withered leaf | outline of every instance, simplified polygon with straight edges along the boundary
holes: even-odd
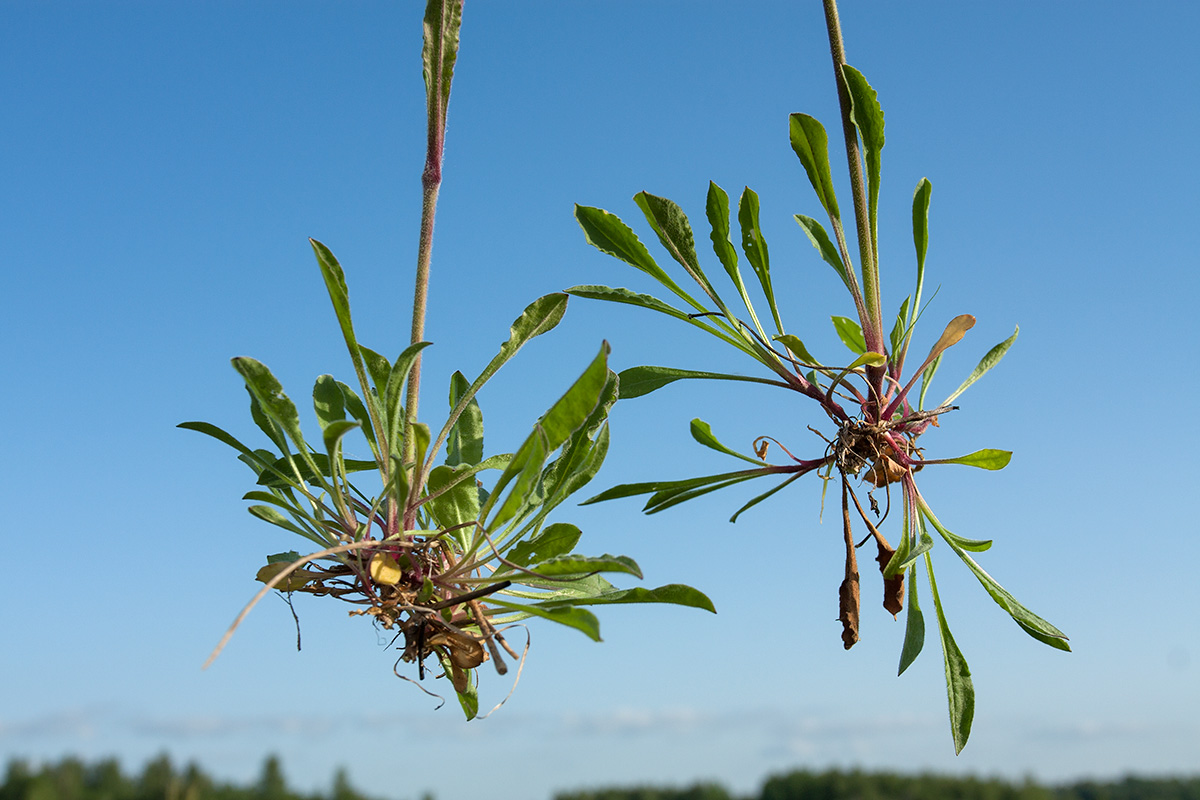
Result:
[[[459,669],[473,669],[483,663],[487,658],[485,650],[479,641],[469,636],[448,631],[440,631],[427,638],[426,644],[431,647],[440,647],[444,648],[452,665]]]
[[[896,576],[889,578],[884,577],[883,607],[895,617],[903,608],[904,600],[904,571],[899,571]],[[882,537],[876,537],[878,551],[877,560],[882,575],[887,565],[890,561],[895,551]]]
[[[860,580],[857,571],[849,572],[839,587],[839,620],[842,624],[843,628],[841,636],[844,648],[848,650],[859,641],[860,599]]]
[[[282,592],[291,592],[299,590],[307,584],[317,578],[317,574],[302,568],[295,571],[274,587]],[[281,572],[290,566],[290,562],[276,562],[267,564],[258,570],[256,574],[256,580],[264,583],[268,583]]]

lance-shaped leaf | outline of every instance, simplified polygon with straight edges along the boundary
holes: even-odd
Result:
[[[791,483],[806,474],[810,470],[806,470],[802,472],[796,472],[776,486],[761,494],[753,498],[738,509],[730,518],[730,523],[735,523],[742,513],[772,496],[783,489]]]
[[[303,437],[296,407],[284,392],[281,385],[265,365],[249,357],[232,358],[232,364],[242,377],[256,404],[263,414],[282,429],[295,444],[298,456],[294,461],[290,453],[284,451],[284,458],[288,464],[287,475],[293,475],[303,471],[306,481],[311,476],[320,487],[328,489],[328,484],[323,481],[321,471],[316,465]]]
[[[831,316],[832,321],[839,339],[856,355],[861,355],[867,351],[865,340],[860,324],[846,317],[840,316]]]
[[[669,199],[653,195],[643,191],[635,195],[634,199],[664,247],[702,289],[712,302],[729,317],[728,311],[700,266],[695,250],[693,233],[689,221],[680,207]]]
[[[696,418],[691,421],[690,426],[691,435],[700,444],[722,453],[730,455],[758,466],[762,466],[763,460],[740,453],[724,445],[714,436],[708,423]]]
[[[479,463],[483,458],[483,417],[478,402],[472,398],[451,428],[447,443],[446,464],[450,466]],[[449,403],[452,411],[456,407],[459,401],[469,390],[470,384],[461,372],[457,371],[452,375],[449,398]]]
[[[923,499],[919,499],[921,511],[924,515],[977,578],[994,601],[1010,615],[1025,632],[1035,639],[1059,650],[1070,651],[1066,635],[1054,626],[1029,610],[984,570],[966,551],[960,543],[961,538],[950,533],[937,519]]]
[[[577,381],[546,413],[535,427],[534,431],[513,457],[512,461],[497,481],[490,498],[481,511],[481,515],[486,516],[508,483],[515,480],[515,484],[496,514],[488,523],[487,530],[491,531],[513,518],[529,499],[529,492],[540,477],[541,469],[549,455],[566,441],[570,435],[588,420],[600,399],[608,382],[607,356],[609,348],[607,343],[603,343],[598,354]]]
[[[178,428],[200,432],[218,440],[238,451],[247,462],[257,473],[261,474],[262,470],[270,468],[271,460],[264,460],[262,453],[267,451],[258,451],[252,450],[236,438],[219,427],[206,422],[196,421],[189,421],[177,424]]]
[[[599,621],[594,614],[587,610],[563,605],[548,607],[532,604],[520,604],[493,597],[489,601],[489,605],[517,612],[512,620],[535,616],[555,622],[581,631],[594,641],[601,642]]]
[[[507,560],[521,566],[545,560],[571,552],[577,544],[581,536],[580,528],[568,523],[555,523],[548,526],[534,538],[520,541],[506,555]]]
[[[923,648],[925,632],[924,618],[919,606],[917,586],[917,574],[916,565],[912,564],[908,569],[907,577],[908,591],[908,606],[906,616],[906,623],[905,636],[902,647],[897,676],[902,674],[915,660]]]
[[[759,469],[738,471],[675,481],[658,481],[630,484],[624,484],[613,487],[584,501],[581,505],[646,494],[653,494],[643,510],[648,514],[677,503],[667,501],[685,494],[684,500],[740,482],[771,473],[771,468],[764,467]]]
[[[456,468],[451,466],[438,466],[433,469],[428,477],[427,488],[430,494],[438,493],[427,501],[427,505],[442,530],[473,522],[478,518],[480,510],[479,494],[474,480],[468,477],[464,479],[463,473],[471,470],[471,465],[461,465]],[[467,529],[463,531],[464,541],[473,534],[474,530]]]
[[[857,296],[858,291],[856,283],[849,272],[840,255],[836,246],[831,240],[824,228],[817,220],[797,213],[794,217],[813,245],[819,252],[823,260],[832,267],[852,294]]]
[[[427,96],[427,118],[431,127],[444,131],[452,80],[458,49],[463,5],[461,0],[430,0],[427,5],[423,22],[424,32],[422,56],[424,78]]]
[[[640,366],[627,369],[620,373],[620,399],[628,399],[643,396],[678,380],[693,379],[724,380],[768,384],[787,388],[788,385],[780,381],[763,378],[711,372],[687,370],[656,366]]]
[[[770,272],[769,251],[759,223],[759,197],[747,186],[739,199],[738,218],[742,236],[742,247],[755,273],[772,314],[772,318],[779,333],[784,333],[775,298]]]
[[[340,456],[342,440],[347,433],[360,427],[359,423],[355,421],[341,420],[329,424],[323,431],[323,442],[326,448],[327,462],[331,470],[335,470],[337,465],[341,462]],[[373,467],[375,462],[366,462]]]
[[[908,314],[911,297],[906,297],[901,306],[889,337],[891,347],[890,351],[893,355],[893,365],[901,363],[901,355],[903,351],[903,346],[907,339],[908,327]]]
[[[773,337],[775,340],[780,342],[786,346],[788,350],[806,366],[822,366],[820,361],[815,358],[808,350],[802,341],[794,335],[790,334],[784,334]]]
[[[848,65],[842,65],[842,71],[851,101],[851,117],[864,145],[868,196],[868,215],[871,239],[871,250],[877,268],[878,262],[877,225],[878,203],[881,169],[881,151],[884,145],[884,116],[877,94],[860,72]],[[866,283],[866,271],[864,267],[864,283]]]
[[[386,420],[388,441],[396,443],[395,449],[400,450],[399,443],[402,437],[405,422],[403,410],[404,394],[404,386],[420,352],[432,344],[428,342],[417,342],[406,347],[387,371],[386,385],[375,384],[383,398],[384,411]]]
[[[539,298],[529,305],[510,327],[510,336],[480,375],[459,398],[430,452],[434,456],[446,441],[458,419],[465,411],[481,387],[530,340],[554,328],[562,320],[569,297],[563,293],[555,293]],[[432,460],[425,464],[422,479],[426,479],[432,467]]]
[[[586,240],[596,248],[648,274],[700,312],[707,309],[671,279],[663,269],[659,267],[633,231],[615,215],[602,209],[577,205],[575,207],[575,217],[585,233]]]
[[[992,348],[983,358],[964,382],[944,401],[942,405],[948,405],[1001,360],[1015,341],[1019,333],[1019,325],[1010,337]]]
[[[924,460],[923,465],[942,464],[955,464],[971,466],[988,470],[1001,470],[1011,462],[1012,452],[995,449],[981,449],[965,456],[947,459]]]
[[[639,578],[643,577],[640,568],[634,560],[626,556],[616,556],[607,554],[600,556],[586,556],[575,554],[564,554],[541,561],[530,567],[532,571],[545,576],[563,576],[598,573],[622,573],[634,575]]]
[[[332,537],[325,536],[315,531],[299,527],[274,508],[269,506],[255,505],[247,508],[251,514],[263,520],[315,542],[323,547],[329,547],[333,542]]]
[[[810,183],[827,214],[833,219],[841,219],[834,191],[828,155],[827,134],[819,121],[809,115],[794,113],[789,116],[789,134],[792,147],[802,164],[808,176]]]
[[[332,476],[327,455],[319,453],[310,453],[308,460],[294,460],[301,479],[311,484],[319,486],[324,485],[323,478]],[[286,457],[278,459],[264,471],[257,482],[258,485],[273,488],[297,485],[290,467],[291,461]],[[351,459],[344,459],[342,463],[347,473],[377,469],[377,462]],[[357,422],[343,422],[344,425],[357,426]]]
[[[318,422],[322,429],[334,422],[344,420],[346,416],[345,401],[343,394],[336,381],[331,375],[326,374],[318,377],[314,385],[313,394],[313,403]]]
[[[915,547],[910,546],[908,535],[903,537],[899,546],[882,572],[884,578],[890,578],[907,570],[923,555],[932,549],[934,541],[922,524],[919,539]]]
[[[710,181],[706,205],[706,212],[711,228],[710,236],[715,252],[735,286],[751,319],[756,330],[765,339],[766,335],[761,325],[738,268],[738,257],[730,239],[728,196],[720,186]]]
[[[931,182],[926,178],[922,178],[918,183],[914,193],[912,208],[913,232],[917,263],[917,274],[916,287],[911,308],[914,317],[920,307],[923,288],[924,270],[925,262],[928,246],[928,215],[931,196]],[[907,321],[907,327],[911,327],[913,320]]]
[[[925,559],[932,597],[934,601],[943,653],[951,728],[956,754],[960,753],[969,738],[974,713],[975,697],[969,668],[949,629],[937,589],[931,558],[926,554]]]
[[[974,326],[976,320],[974,316],[967,314],[957,316],[950,321],[924,361],[901,391],[897,395],[887,409],[884,416],[888,417],[894,413],[918,379],[942,354],[947,349],[960,341],[968,330]],[[942,404],[947,406],[957,393]]]
[[[652,589],[638,587],[622,590],[613,590],[597,595],[550,601],[538,604],[543,607],[552,607],[568,603],[573,606],[642,603],[665,603],[699,608],[716,613],[713,603],[705,594],[689,586],[680,584],[670,584]]]

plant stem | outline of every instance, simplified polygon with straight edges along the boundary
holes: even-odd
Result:
[[[453,69],[457,54],[463,0],[429,0],[424,17],[424,41],[423,57],[425,73],[427,102],[427,153],[422,177],[423,197],[410,343],[423,342],[429,283],[435,215],[442,176],[447,108]],[[422,356],[418,352],[409,375],[406,394],[403,460],[405,464],[416,461],[416,450],[412,427],[417,422]],[[408,496],[405,500],[405,529],[409,529],[415,518],[415,500],[420,497],[421,487],[412,478],[421,474],[421,470],[410,468],[408,472]],[[395,507],[389,510],[389,523],[394,523]]]
[[[847,64],[836,0],[823,0],[824,10],[842,119],[842,124],[856,218],[856,233],[860,252],[867,317],[861,321],[868,350],[883,353],[883,331],[878,280],[878,265],[871,244],[867,197],[857,131],[851,115],[851,101],[841,68]]]

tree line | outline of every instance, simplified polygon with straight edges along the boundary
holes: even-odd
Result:
[[[929,773],[908,775],[886,772],[798,770],[768,778],[756,795],[736,796],[717,783],[700,783],[683,788],[649,787],[605,788],[555,793],[553,800],[1200,800],[1200,776],[1185,778],[1152,778],[1126,777],[1111,781],[1090,780],[1058,785],[1046,785],[1029,780],[1014,782],[996,778],[954,777]],[[71,756],[56,763],[33,766],[20,758],[9,761],[0,790],[0,800],[376,800],[354,789],[345,770],[339,768],[327,793],[303,793],[288,787],[278,757],[267,757],[257,780],[243,786],[216,781],[192,763],[178,770],[164,754],[148,763],[138,775],[125,775],[116,759],[108,759],[89,764]],[[421,800],[434,800],[426,794]]]

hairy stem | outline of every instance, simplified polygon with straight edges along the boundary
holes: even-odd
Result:
[[[452,71],[458,49],[458,30],[461,20],[463,0],[429,0],[425,15],[425,40],[424,51],[427,103],[427,152],[422,178],[423,196],[410,342],[414,344],[423,341],[427,303],[435,216],[442,177],[447,109]],[[405,401],[404,464],[415,462],[416,446],[412,428],[417,421],[422,355],[417,353],[409,375]],[[420,495],[421,485],[412,479],[422,471],[409,467],[408,472],[409,495],[405,502],[404,527],[408,530],[415,521],[415,501]],[[393,507],[389,513],[389,522],[394,521],[395,511]]]
[[[868,350],[883,353],[884,342],[876,255],[873,251],[869,222],[867,196],[857,132],[851,116],[851,101],[841,68],[847,64],[836,0],[824,0],[824,10],[842,119],[842,124],[855,211],[857,237],[863,276],[863,288],[867,314],[861,321]],[[883,368],[872,368],[873,373]]]

